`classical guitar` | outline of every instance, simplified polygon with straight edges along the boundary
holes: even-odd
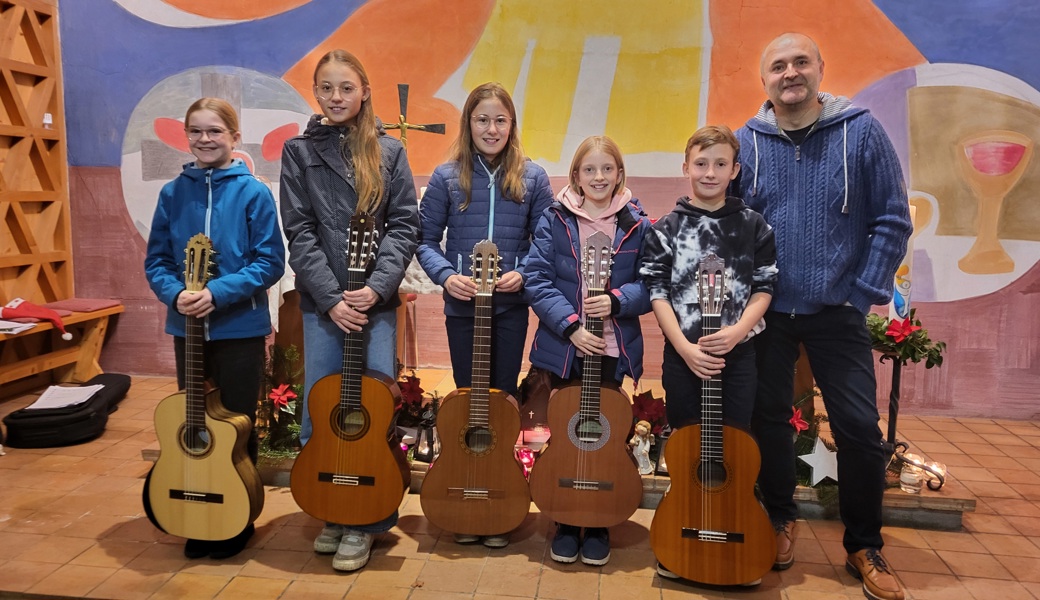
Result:
[[[557,522],[584,527],[609,527],[627,520],[639,506],[642,496],[642,480],[627,445],[627,436],[632,424],[631,402],[623,391],[601,384],[601,355],[584,356],[582,382],[562,387],[550,398],[547,417],[552,436],[547,446],[535,463],[530,474],[530,488],[532,499],[541,511]],[[585,241],[581,261],[588,297],[604,294],[609,279],[612,249],[610,237],[598,231]],[[602,318],[586,317],[584,327],[594,335],[602,337]]]
[[[745,431],[722,423],[722,382],[720,376],[702,381],[701,420],[698,424],[681,427],[670,435],[665,451],[671,483],[656,511],[652,522],[650,538],[652,548],[660,564],[685,579],[713,585],[735,585],[753,583],[772,568],[776,554],[776,536],[766,511],[755,496],[754,488],[760,466],[760,454],[755,440]],[[704,335],[709,335],[721,329],[721,313],[725,292],[725,267],[722,259],[711,253],[700,263],[697,283]]]
[[[368,524],[387,518],[397,510],[410,481],[410,471],[395,432],[396,412],[400,402],[400,391],[395,382],[384,374],[364,369],[363,331],[351,332],[345,334],[341,373],[324,376],[313,385],[308,397],[308,408],[314,427],[312,436],[296,458],[290,476],[291,492],[299,507],[308,514],[322,521],[345,524]],[[374,255],[376,232],[374,219],[365,213],[356,213],[351,220],[347,253],[349,273],[348,292],[364,287],[366,271]]]
[[[168,397],[159,403],[154,413],[155,429],[160,447],[159,457],[148,475],[143,496],[147,515],[158,528],[175,536],[201,540],[226,540],[238,534],[257,518],[264,506],[264,489],[259,473],[248,455],[247,444],[253,425],[247,416],[229,411],[221,403],[219,390],[206,388],[203,373],[203,318],[186,317],[185,364],[186,389]],[[199,292],[204,289],[214,252],[210,240],[202,233],[189,239],[186,250],[185,284],[188,292]]]
[[[431,466],[423,482],[420,497],[422,509],[428,520],[441,529],[455,533],[475,535],[497,535],[511,531],[522,523],[530,509],[530,492],[522,467],[515,458],[514,446],[520,432],[520,419],[516,402],[508,393],[490,387],[490,362],[491,324],[493,311],[492,297],[498,274],[498,253],[495,243],[484,240],[475,245],[472,257],[472,277],[478,288],[475,304],[471,387],[455,390],[444,398],[437,414],[437,427],[442,439],[442,453]]]

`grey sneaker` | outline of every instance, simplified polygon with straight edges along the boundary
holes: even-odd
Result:
[[[508,546],[509,542],[509,538],[508,534],[502,534],[500,535],[495,535],[485,536],[482,538],[482,542],[485,547],[496,549]]]
[[[469,534],[454,533],[453,538],[454,542],[460,544],[472,544],[481,540],[480,536]]]
[[[356,531],[348,528],[344,532],[337,551],[332,561],[332,568],[339,571],[353,571],[362,568],[368,562],[373,541],[373,534]]]
[[[321,554],[331,554],[337,552],[344,530],[343,525],[327,524],[315,539],[313,547],[315,552]]]

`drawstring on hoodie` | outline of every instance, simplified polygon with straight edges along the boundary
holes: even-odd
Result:
[[[752,130],[755,152],[755,164],[753,184],[751,196],[757,196],[757,184],[759,168],[759,152],[757,138],[757,132]]]
[[[847,144],[847,121],[843,121],[843,159],[844,181],[844,200],[842,208],[842,214],[848,214],[848,197],[849,193],[848,186],[848,167]]]

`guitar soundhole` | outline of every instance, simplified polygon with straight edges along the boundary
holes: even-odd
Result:
[[[583,416],[581,412],[573,414],[569,422],[568,437],[573,445],[583,451],[595,451],[603,447],[611,437],[610,423],[600,414],[593,416]]]
[[[212,450],[212,436],[210,431],[204,426],[201,427],[184,424],[179,431],[181,445],[185,454],[192,457],[198,458],[206,456]]]
[[[334,433],[343,440],[350,441],[359,439],[367,433],[369,426],[369,416],[364,407],[348,410],[344,410],[342,406],[338,406],[332,411],[331,418],[331,427]]]
[[[472,454],[481,455],[490,451],[495,446],[495,435],[488,427],[470,427],[465,434],[465,445]]]
[[[719,462],[703,462],[699,463],[697,475],[699,480],[704,488],[711,489],[721,488],[727,482],[727,474],[725,465]]]

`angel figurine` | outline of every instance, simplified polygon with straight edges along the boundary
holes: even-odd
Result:
[[[654,442],[654,436],[651,432],[651,426],[649,422],[645,420],[641,420],[636,423],[634,430],[634,434],[628,443],[631,447],[638,466],[638,472],[642,475],[652,474],[654,468],[649,456],[650,447]]]

